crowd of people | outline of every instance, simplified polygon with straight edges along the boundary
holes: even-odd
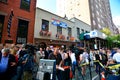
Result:
[[[74,78],[76,74],[75,75],[76,68],[82,76],[86,75],[86,66],[88,65],[84,65],[80,66],[81,64],[88,63],[90,62],[90,66],[95,66],[96,70],[96,74],[97,73],[104,71],[102,68],[102,67],[97,61],[96,63],[93,61],[98,60],[99,60],[100,64],[101,62],[103,66],[107,66],[120,63],[120,48],[113,48],[112,50],[108,49],[102,48],[98,50],[91,49],[80,47],[74,46],[72,45],[71,47],[67,48],[61,47],[57,47],[49,46],[45,48],[43,47],[36,47],[30,44],[24,45],[26,44],[24,44],[19,46],[17,45],[12,45],[8,47],[7,45],[3,45],[3,46],[0,51],[0,79],[3,80],[36,80],[36,78],[37,72],[39,67],[40,59],[49,59],[56,60],[56,71],[55,75],[57,75],[53,77],[53,80],[56,80],[56,76],[57,76],[57,80],[70,80],[70,78]],[[65,70],[64,66],[70,66]],[[70,75],[71,71],[73,76]],[[100,71],[100,67],[101,69],[103,71]],[[68,72],[65,72],[66,71]]]

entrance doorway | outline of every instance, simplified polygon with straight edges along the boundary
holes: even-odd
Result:
[[[16,43],[19,44],[23,44],[27,43],[28,30],[28,26],[29,22],[24,20],[19,19],[18,25],[17,36]]]
[[[4,23],[5,16],[1,15],[0,16],[0,44],[2,39],[2,34]]]

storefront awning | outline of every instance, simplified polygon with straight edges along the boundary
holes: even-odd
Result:
[[[90,31],[90,38],[94,38],[98,37],[99,38],[104,39],[108,36],[103,33],[97,30],[92,30],[94,31]]]
[[[88,40],[92,38],[98,38],[105,39],[107,36],[103,33],[97,30],[95,30],[85,33],[81,33],[79,37],[80,40]]]

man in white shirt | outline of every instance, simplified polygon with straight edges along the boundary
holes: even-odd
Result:
[[[117,53],[114,54],[113,59],[114,60],[118,63],[120,63],[120,47],[118,50],[117,48]]]

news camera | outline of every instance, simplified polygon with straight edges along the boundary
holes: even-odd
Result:
[[[32,54],[36,53],[34,52],[38,50],[37,47],[31,44],[26,44],[25,46],[25,50],[26,49],[28,53]]]

